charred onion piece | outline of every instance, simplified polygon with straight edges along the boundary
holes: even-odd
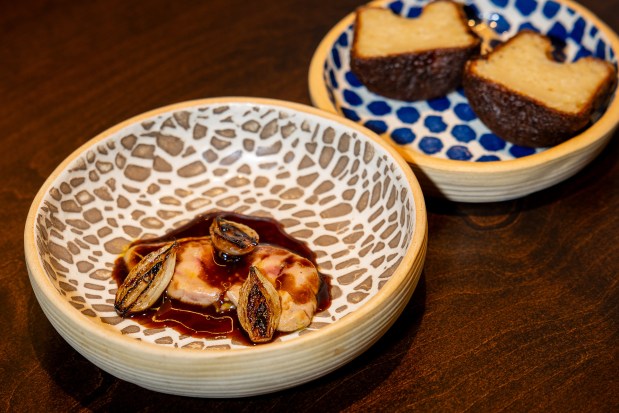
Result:
[[[130,271],[123,283],[118,289],[115,299],[115,308],[119,315],[124,316],[133,313],[141,312],[151,307],[164,292],[174,273],[178,244],[174,242],[164,246],[159,249],[148,254]]]
[[[210,227],[210,233],[214,247],[217,251],[219,256],[226,261],[233,261],[237,259],[241,256],[250,253],[258,245],[259,237],[256,231],[246,225],[224,219],[220,216],[217,216]]]
[[[237,311],[240,323],[242,327],[247,333],[252,342],[258,343],[270,341],[278,325],[281,314],[281,306],[278,294],[275,288],[267,278],[254,266],[249,267],[249,274],[247,279],[242,286],[239,295],[239,300]]]

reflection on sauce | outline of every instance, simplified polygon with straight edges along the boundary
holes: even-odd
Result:
[[[131,318],[147,328],[157,328],[170,327],[182,334],[194,337],[211,339],[230,338],[234,342],[253,345],[240,327],[235,309],[230,307],[229,302],[224,300],[224,292],[215,305],[204,307],[191,305],[169,298],[165,294],[157,305],[143,313],[131,316]],[[260,244],[269,244],[286,249],[304,258],[317,267],[315,254],[303,243],[286,234],[281,224],[272,218],[253,217],[235,213],[213,212],[198,216],[189,223],[158,238],[134,241],[129,247],[135,246],[141,257],[156,249],[153,245],[158,242],[168,242],[183,238],[208,236],[210,226],[215,217],[219,215],[226,219],[244,224],[252,228],[259,234]],[[205,268],[210,284],[226,287],[238,280],[244,281],[248,273],[249,263],[242,259],[233,264],[223,264],[215,261]],[[331,302],[329,291],[329,278],[319,273],[322,281],[317,297],[318,305],[317,312],[327,309]],[[124,262],[123,257],[119,257],[115,262],[112,274],[116,282],[121,285],[128,273],[128,269]],[[277,279],[277,283],[286,283],[285,279]],[[276,333],[276,338],[284,333]]]

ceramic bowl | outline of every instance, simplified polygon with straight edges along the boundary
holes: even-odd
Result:
[[[619,100],[615,94],[608,106],[595,123],[577,136],[552,148],[531,149],[510,144],[490,132],[474,113],[461,89],[442,97],[426,101],[406,102],[384,98],[367,90],[350,70],[349,56],[353,35],[354,12],[335,25],[315,51],[309,70],[309,88],[313,104],[319,108],[340,114],[369,128],[379,134],[397,150],[413,167],[426,195],[445,197],[454,201],[473,202],[501,201],[520,197],[551,186],[575,174],[594,158],[607,144],[619,122]],[[564,0],[468,0],[463,2],[472,22],[477,20],[488,27],[496,41],[504,41],[523,29],[535,30],[551,36],[557,44],[566,46],[560,51],[568,62],[590,54],[617,64],[619,41],[617,35],[592,13],[575,2]],[[378,6],[386,7],[403,16],[416,17],[428,0],[382,1],[372,3]]]
[[[25,253],[31,284],[44,313],[64,339],[91,362],[117,377],[152,390],[173,394],[204,397],[239,397],[276,391],[318,378],[349,361],[373,344],[392,324],[408,302],[422,271],[427,241],[427,219],[421,188],[407,163],[389,146],[368,130],[355,123],[311,107],[266,99],[218,98],[177,104],[139,115],[100,134],[73,153],[52,173],[34,199],[25,228]],[[266,344],[251,346],[228,339],[198,339],[169,328],[150,329],[130,319],[119,318],[113,307],[117,285],[111,275],[112,263],[131,240],[161,235],[188,222],[198,214],[216,209],[275,218],[283,224],[286,231],[315,251],[320,271],[331,279],[331,307],[317,314],[309,327]]]

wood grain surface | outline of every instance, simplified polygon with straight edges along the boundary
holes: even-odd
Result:
[[[404,314],[377,344],[350,364],[318,380],[280,393],[237,400],[185,398],[155,393],[120,380],[98,369],[73,350],[53,329],[42,312],[29,285],[23,250],[23,227],[31,201],[46,178],[64,158],[96,134],[125,119],[163,105],[198,98],[232,95],[270,97],[308,104],[307,75],[310,59],[320,40],[335,23],[363,2],[350,0],[328,1],[227,1],[25,0],[0,3],[0,209],[2,216],[0,234],[0,411],[289,411],[303,412],[360,411],[568,411],[619,412],[619,144],[616,134],[609,147],[589,166],[572,178],[545,191],[515,201],[486,204],[460,204],[428,198],[429,246],[423,278]],[[615,30],[619,30],[619,0],[588,0],[582,2]]]

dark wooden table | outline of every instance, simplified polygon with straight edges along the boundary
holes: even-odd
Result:
[[[344,367],[316,381],[283,392],[240,400],[194,399],[154,393],[117,379],[86,361],[57,334],[43,314],[29,285],[23,251],[23,228],[30,203],[47,176],[72,151],[98,133],[127,118],[170,103],[199,98],[232,95],[271,97],[309,104],[307,75],[310,59],[320,40],[336,22],[363,2],[356,0],[255,2],[238,0],[230,1],[24,0],[0,3],[0,207],[2,224],[0,228],[0,411],[273,411],[294,409],[299,412],[354,411],[619,411],[619,143],[617,139],[587,168],[569,180],[534,195],[504,203],[464,204],[428,199],[429,249],[421,282],[404,314],[374,347]],[[619,0],[588,0],[582,2],[618,31],[619,27]]]

